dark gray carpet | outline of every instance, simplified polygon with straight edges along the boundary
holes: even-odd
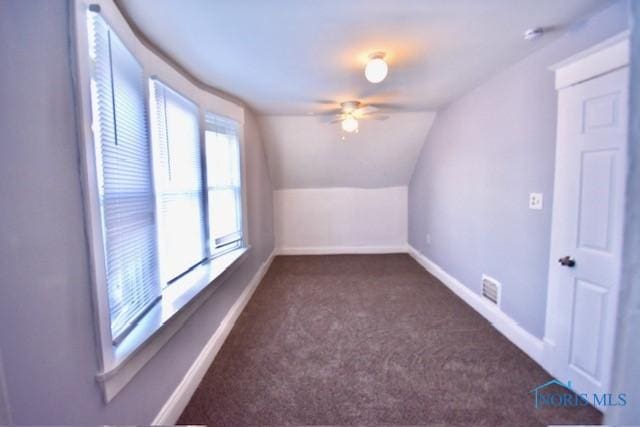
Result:
[[[550,379],[548,374],[406,254],[386,255],[299,256],[277,257],[179,420],[179,424],[238,425],[426,425],[463,425],[512,426],[558,424],[592,424],[601,422],[601,414],[591,407],[535,410],[530,390]]]

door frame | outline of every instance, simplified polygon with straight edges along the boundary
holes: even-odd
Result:
[[[555,74],[555,89],[558,91],[601,76],[629,65],[630,53],[629,31],[624,31],[594,46],[568,58],[550,67]],[[550,254],[549,273],[547,297],[545,331],[543,339],[543,365],[552,375],[557,376],[559,372],[557,367],[567,363],[558,352],[556,343],[559,339],[562,320],[559,315],[557,302],[558,290],[555,281],[552,277],[555,261],[554,254]],[[552,223],[552,233],[558,218],[555,217],[559,214],[554,209]],[[606,369],[611,370],[612,359],[605,361]],[[555,142],[560,145],[560,139]],[[566,381],[566,377],[559,380]]]

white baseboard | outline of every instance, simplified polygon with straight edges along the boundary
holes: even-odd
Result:
[[[240,315],[271,265],[275,254],[275,249],[258,270],[242,293],[231,308],[187,372],[180,383],[163,406],[153,421],[151,425],[174,425],[185,408],[202,379],[231,331],[237,319]]]
[[[396,246],[326,246],[304,247],[280,247],[275,250],[278,255],[318,255],[341,254],[377,254],[400,253],[407,253],[407,245],[398,245]]]
[[[409,254],[430,273],[437,278],[459,297],[485,318],[500,332],[508,339],[539,364],[547,369],[543,364],[544,360],[543,357],[544,345],[542,340],[531,334],[523,328],[514,320],[498,308],[484,301],[481,296],[477,294],[456,279],[438,265],[426,257],[409,244]]]

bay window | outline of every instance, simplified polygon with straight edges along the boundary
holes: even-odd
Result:
[[[146,311],[160,297],[153,184],[152,175],[151,149],[149,139],[143,72],[142,67],[98,15],[91,15],[89,20],[90,50],[92,61],[92,77],[91,84],[96,166],[99,200],[101,210],[105,265],[112,338],[116,344]]]
[[[212,283],[220,283],[245,254],[247,247],[243,231],[240,125],[237,121],[201,110],[199,105],[148,72],[101,16],[99,5],[91,5],[86,12],[87,44],[79,43],[85,50],[79,54],[80,85],[83,113],[91,119],[84,128],[86,145],[83,151],[86,163],[87,224],[93,261],[94,299],[102,359],[98,380],[103,386],[106,401],[110,400],[173,334],[202,301],[190,302],[207,289],[212,292]],[[141,345],[153,339],[154,345]]]

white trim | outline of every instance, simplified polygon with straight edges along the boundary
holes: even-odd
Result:
[[[624,31],[592,47],[582,51],[548,68],[555,72],[555,88],[558,90],[604,74],[611,71],[625,66],[629,64],[630,56],[630,52],[629,31]]]
[[[228,312],[204,347],[179,384],[151,423],[153,425],[174,425],[185,408],[216,356],[232,329],[236,321],[251,298],[272,263],[275,253],[275,249],[257,271],[245,289]]]
[[[115,356],[121,347],[126,347],[121,351],[129,352],[127,356],[119,357],[120,363],[111,370],[99,372],[95,377],[103,390],[105,402],[111,401],[145,365],[163,347],[188,319],[239,266],[247,258],[251,247],[235,250],[219,257],[202,267],[201,274],[196,278],[186,277],[182,279],[185,286],[180,286],[180,280],[168,288],[164,292],[178,292],[173,295],[168,295],[145,316],[138,326],[119,346],[114,352]]]
[[[397,246],[326,246],[304,247],[280,247],[275,250],[278,255],[319,255],[342,254],[378,254],[401,253],[407,253],[407,246],[403,245]]]
[[[89,47],[88,31],[86,21],[89,4],[81,0],[76,0],[74,4],[74,9],[71,15],[72,22],[71,29],[76,43],[72,43],[74,65],[72,70],[75,78],[74,87],[76,94],[75,103],[78,131],[80,135],[79,147],[82,159],[80,163],[82,182],[83,202],[85,210],[85,231],[88,239],[92,297],[92,310],[94,318],[94,327],[98,343],[96,350],[98,357],[98,373],[113,369],[116,365],[112,344],[110,329],[109,306],[106,285],[106,272],[104,262],[105,257],[102,239],[102,227],[98,187],[96,175],[96,165],[93,132],[91,126],[93,121],[91,103],[90,77],[91,63],[88,53]],[[107,391],[102,387],[105,403],[109,400]]]
[[[535,361],[546,369],[543,363],[543,354],[544,348],[543,341],[529,333],[513,319],[493,305],[487,302],[480,296],[464,285],[434,262],[427,258],[411,245],[408,245],[408,253],[430,273],[438,279],[459,297],[476,311],[484,317],[500,332],[508,339]]]

